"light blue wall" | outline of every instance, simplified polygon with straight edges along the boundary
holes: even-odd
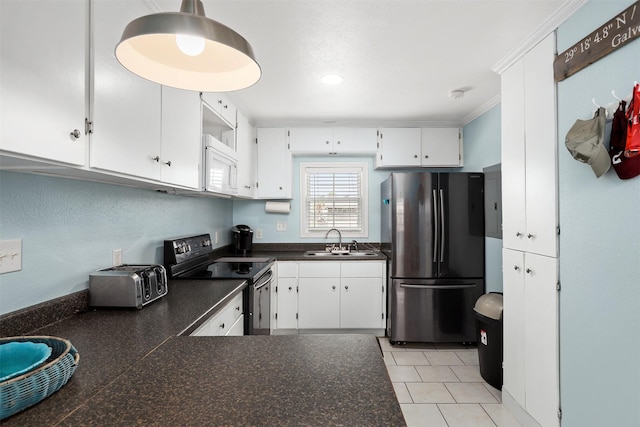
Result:
[[[213,235],[216,230],[223,230],[219,246],[230,243],[229,229],[232,217],[232,203],[227,200],[174,196],[154,191],[11,172],[0,172],[0,239],[22,239],[22,271],[0,275],[0,315],[87,288],[90,273],[96,269],[111,266],[113,249],[122,249],[124,263],[163,263],[162,245],[165,238],[209,232]]]
[[[464,166],[461,170],[465,172],[482,172],[485,167],[501,163],[501,106],[497,105],[465,126],[463,130],[464,140]],[[502,239],[487,237],[485,241],[485,268],[486,292],[502,292],[503,288],[502,263]]]
[[[374,170],[374,156],[367,157],[294,157],[292,178],[293,184],[290,214],[265,213],[265,201],[254,201],[236,200],[233,204],[233,218],[234,224],[245,224],[255,229],[261,229],[263,233],[263,239],[254,239],[254,243],[270,243],[323,242],[323,239],[300,237],[300,225],[299,221],[300,213],[300,162],[356,162],[368,164],[369,201],[368,238],[357,238],[358,241],[380,242],[380,183],[389,176],[389,171]],[[276,222],[287,222],[287,230],[283,232],[276,231]]]
[[[560,295],[560,378],[563,427],[617,426],[626,427],[640,426],[640,177],[626,181],[619,180],[613,169],[597,180],[590,167],[574,160],[564,146],[565,135],[576,119],[590,119],[595,109],[592,98],[602,105],[614,102],[611,90],[621,97],[631,93],[633,82],[640,79],[640,38],[627,45],[558,84],[559,194],[560,220],[560,278],[562,289]],[[564,51],[634,2],[626,1],[591,1],[558,29],[558,52]],[[609,141],[610,122],[606,134],[606,146]]]

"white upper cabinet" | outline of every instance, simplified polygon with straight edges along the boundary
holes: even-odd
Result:
[[[254,197],[256,177],[256,155],[255,130],[246,117],[239,110],[237,113],[237,130],[236,134],[237,142],[238,172],[237,183],[238,189],[237,196],[250,198]]]
[[[457,128],[384,128],[379,131],[378,152],[376,158],[376,168],[410,167],[462,167],[461,143],[461,130]]]
[[[422,128],[421,133],[421,166],[426,167],[458,167],[462,166],[462,160],[461,149],[462,145],[461,130],[457,128]]]
[[[291,198],[292,161],[290,152],[287,148],[287,130],[283,128],[257,128],[257,197],[261,199],[286,199]]]
[[[223,93],[202,92],[202,99],[216,112],[235,128],[237,117],[237,109],[234,103],[230,100],[228,94]]]
[[[133,74],[120,65],[115,57],[114,50],[126,25],[134,19],[152,12],[139,1],[122,2],[118,1],[92,1],[92,21],[94,40],[94,72],[93,81],[94,89],[92,121],[94,125],[91,146],[90,165],[93,167],[160,181],[161,173],[161,86]]]
[[[88,2],[68,2],[1,0],[0,5],[0,38],[2,42],[0,57],[0,153],[11,155],[25,155],[75,165],[85,165],[88,138],[85,134],[86,103],[87,91],[86,85],[88,30]]]
[[[291,153],[295,155],[362,155],[375,154],[377,141],[377,130],[374,128],[293,128],[289,130],[289,144]]]
[[[379,133],[379,146],[378,153],[376,157],[376,167],[394,166],[399,167],[419,167],[421,164],[421,128],[382,128]]]
[[[202,153],[201,125],[200,116],[201,100],[198,92],[183,90],[162,86],[161,148],[160,152],[161,178],[163,182],[196,189],[200,188],[200,176]]]
[[[554,45],[554,36],[550,35],[524,57],[502,74],[502,161],[503,229],[503,247],[555,257],[557,253],[557,230],[558,222],[555,87],[553,75]]]

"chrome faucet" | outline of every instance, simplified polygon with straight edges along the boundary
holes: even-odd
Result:
[[[342,250],[342,236],[340,231],[336,228],[332,228],[328,230],[325,235],[325,239],[329,237],[328,236],[331,231],[335,231],[338,233],[339,237],[339,245],[337,250]]]

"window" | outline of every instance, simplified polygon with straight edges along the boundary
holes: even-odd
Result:
[[[301,237],[307,237],[324,236],[329,229],[338,228],[344,237],[368,237],[367,163],[301,163],[300,196],[301,210]]]

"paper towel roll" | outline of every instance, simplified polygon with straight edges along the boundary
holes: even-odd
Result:
[[[290,213],[290,202],[281,202],[267,201],[265,205],[265,211],[269,213],[286,213],[286,214]]]

